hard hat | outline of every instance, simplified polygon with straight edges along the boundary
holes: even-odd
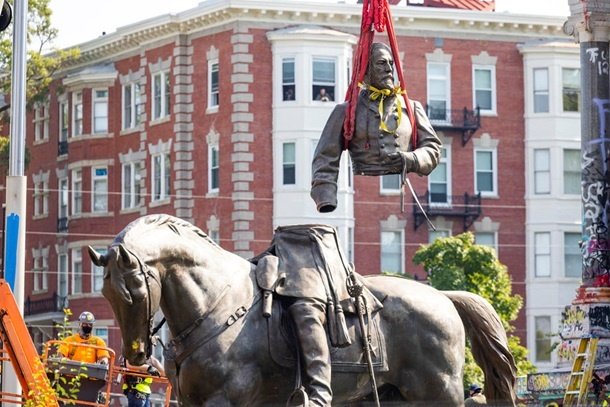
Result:
[[[79,322],[82,323],[88,323],[92,324],[95,322],[95,318],[93,314],[91,312],[85,311],[81,313],[79,317]]]
[[[470,391],[481,391],[482,389],[480,385],[475,383],[476,384],[471,384],[469,388]]]

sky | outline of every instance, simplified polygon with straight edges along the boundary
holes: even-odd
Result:
[[[96,38],[104,32],[111,33],[119,27],[157,16],[169,13],[177,13],[197,6],[202,0],[76,0],[51,0],[50,4],[53,11],[52,20],[53,26],[59,29],[59,35],[53,45],[62,48],[82,43]],[[568,0],[496,0],[496,11],[523,14],[534,14],[560,16],[567,17],[569,13]]]

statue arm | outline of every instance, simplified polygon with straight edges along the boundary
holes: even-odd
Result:
[[[433,128],[429,120],[423,107],[420,102],[414,101],[413,102],[418,132],[418,145],[411,151],[405,153],[406,168],[407,172],[414,172],[420,175],[427,175],[431,173],[438,164],[440,157],[441,142]]]
[[[343,149],[343,124],[346,108],[346,104],[338,104],[332,112],[324,128],[314,154],[312,165],[312,181],[311,196],[315,202],[318,212],[331,212],[337,207],[337,184],[340,160]]]

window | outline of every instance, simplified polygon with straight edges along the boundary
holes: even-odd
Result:
[[[208,231],[208,235],[215,243],[220,245],[220,239],[219,230],[217,229],[212,229]]]
[[[549,149],[534,149],[534,194],[550,194],[550,153]]]
[[[387,174],[381,176],[381,193],[392,193],[399,192],[401,188],[400,174]]]
[[[100,337],[106,343],[108,343],[108,328],[106,327],[94,327],[94,332],[92,333],[96,336]]]
[[[141,177],[140,173],[141,167],[141,162],[130,162],[122,164],[122,209],[134,208],[140,206],[141,202],[141,192],[140,181]]]
[[[93,133],[98,134],[108,133],[108,89],[95,89],[92,91],[93,95]]]
[[[335,91],[335,60],[322,58],[313,58],[312,70],[313,74],[312,81],[312,90],[313,100],[324,101],[334,101]]]
[[[68,178],[62,178],[58,180],[59,186],[59,190],[58,203],[59,208],[58,214],[60,219],[64,219],[68,217],[69,212],[68,211],[69,194],[68,183]]]
[[[99,168],[92,167],[92,184],[93,188],[92,203],[92,212],[108,212],[108,171],[107,167],[97,167]]]
[[[123,105],[123,113],[122,117],[123,121],[123,129],[129,129],[138,126],[141,121],[141,111],[142,107],[141,102],[141,94],[140,83],[130,83],[123,86],[123,97],[122,101]]]
[[[497,195],[497,177],[496,150],[475,149],[475,191],[484,196],[490,196]]]
[[[284,58],[282,61],[282,89],[283,101],[294,101],[296,97],[295,92],[295,62],[294,58]]]
[[[428,242],[431,243],[440,238],[445,238],[451,236],[451,231],[449,230],[438,229],[436,230],[429,230],[429,233]]]
[[[535,352],[536,362],[551,362],[551,352],[552,348],[551,343],[551,318],[548,316],[539,316],[535,318],[535,324],[536,346]]]
[[[152,201],[157,201],[169,199],[170,193],[170,157],[169,153],[160,153],[152,156]]]
[[[210,144],[208,147],[208,155],[209,171],[208,175],[209,179],[208,184],[208,190],[211,192],[217,192],[219,189],[219,149],[218,145],[214,144]]]
[[[442,146],[441,151],[441,157],[437,166],[433,171],[428,178],[429,186],[429,200],[430,204],[447,204],[451,203],[450,190],[450,185],[451,177],[449,173],[450,169],[448,153],[448,149]]]
[[[48,140],[49,136],[49,119],[48,112],[49,106],[47,101],[43,103],[37,103],[34,112],[34,121],[33,119],[35,130],[35,141],[39,141]]]
[[[563,190],[564,194],[572,194],[581,195],[581,171],[580,150],[574,149],[563,149]]]
[[[473,66],[473,86],[474,106],[480,108],[481,113],[490,113],[495,114],[496,110],[496,95],[495,72],[495,66]]]
[[[354,261],[354,228],[352,227],[348,227],[347,230],[347,257],[348,261],[353,263]]]
[[[49,287],[49,280],[48,276],[49,266],[47,262],[47,257],[39,250],[39,254],[34,256],[34,291],[46,291]]]
[[[57,276],[58,280],[57,287],[58,285],[58,295],[61,297],[66,297],[68,294],[68,263],[67,254],[63,253],[58,253],[58,272]]]
[[[42,179],[42,181],[34,183],[34,192],[33,196],[34,200],[34,216],[42,216],[48,214],[48,196],[49,192],[48,181]]]
[[[549,76],[547,68],[538,68],[533,70],[533,101],[534,113],[549,113]]]
[[[72,136],[78,136],[83,134],[83,107],[82,92],[79,91],[72,94]]]
[[[535,277],[548,277],[551,275],[551,271],[550,266],[551,256],[550,233],[546,232],[539,232],[534,234],[534,241],[535,273]]]
[[[489,247],[495,250],[497,250],[496,238],[496,233],[494,232],[476,232],[475,235],[475,244]]]
[[[82,169],[72,170],[72,215],[82,214]]]
[[[59,105],[59,142],[66,142],[68,137],[68,105],[66,101],[62,101]]]
[[[428,93],[427,97],[428,103],[428,115],[431,121],[447,122],[450,118],[450,101],[449,97],[450,93],[450,65],[447,63],[427,63],[427,85]]]
[[[383,272],[404,273],[403,265],[404,265],[402,248],[403,244],[403,240],[402,231],[381,231],[381,271]]]
[[[91,284],[91,293],[100,293],[103,285],[103,276],[104,268],[91,263],[91,271],[92,269],[91,275],[92,279]],[[105,254],[107,252],[106,248],[95,248],[96,251],[101,254]]]
[[[208,109],[210,108],[219,107],[219,63],[217,59],[208,61]]]
[[[169,116],[170,112],[170,85],[169,80],[170,78],[168,70],[154,74],[153,78],[152,89],[152,116],[153,120]]]
[[[296,145],[294,142],[282,143],[283,152],[282,165],[282,185],[296,185],[296,151],[295,153]]]
[[[574,278],[581,278],[582,274],[582,255],[580,249],[581,235],[580,233],[566,232],[564,234],[564,263],[565,277]]]
[[[80,248],[75,248],[77,249],[72,249],[72,294],[79,294],[83,292],[82,267],[82,253]]]
[[[563,112],[579,112],[580,98],[580,73],[579,69],[565,68],[562,71],[562,88]]]

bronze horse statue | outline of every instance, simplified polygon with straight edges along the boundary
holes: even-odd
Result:
[[[89,247],[89,253],[94,264],[104,267],[103,295],[109,300],[121,329],[124,355],[131,364],[142,365],[152,350],[151,337],[153,316],[161,308],[174,341],[179,344],[177,352],[165,360],[166,371],[182,406],[257,406],[284,405],[294,388],[295,368],[276,364],[270,355],[271,334],[268,330],[268,320],[262,317],[260,295],[252,263],[223,249],[198,228],[183,220],[167,215],[149,215],[135,220],[119,233],[104,255]],[[378,275],[364,279],[369,290],[384,303],[380,314],[380,328],[386,339],[387,369],[375,375],[380,392],[382,404],[388,401],[398,402],[402,405],[463,406],[463,378],[465,331],[470,338],[475,359],[485,372],[485,393],[491,405],[514,405],[515,363],[508,349],[506,334],[495,311],[482,297],[465,292],[441,292],[429,286],[403,278]],[[346,405],[370,397],[371,391],[369,374],[345,372],[332,370],[333,404]]]

